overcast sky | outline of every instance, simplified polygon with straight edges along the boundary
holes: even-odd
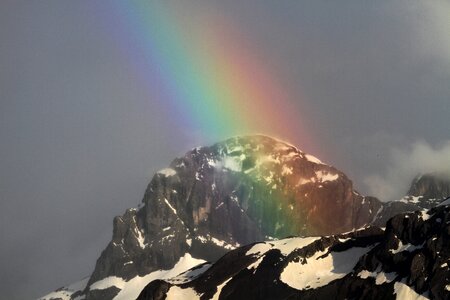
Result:
[[[161,99],[148,97],[150,83],[136,73],[128,53],[124,53],[121,37],[117,33],[130,29],[120,28],[120,13],[113,1],[29,1],[3,0],[0,4],[0,288],[2,299],[32,299],[89,275],[99,254],[111,237],[113,217],[138,204],[153,173],[194,146],[210,144],[224,138],[220,136],[199,137],[180,129],[170,119],[170,112],[161,108]],[[288,91],[295,110],[314,134],[313,142],[291,137],[290,142],[344,171],[354,182],[357,190],[388,200],[401,196],[408,188],[409,181],[416,173],[446,168],[450,163],[450,1],[244,1],[181,1],[171,6],[195,22],[200,14],[219,13],[245,36]]]

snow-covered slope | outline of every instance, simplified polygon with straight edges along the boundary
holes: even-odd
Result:
[[[138,296],[141,289],[150,282],[157,279],[162,279],[167,280],[170,282],[178,282],[184,279],[189,279],[187,281],[195,278],[195,271],[191,274],[186,274],[185,272],[194,267],[200,265],[204,265],[205,261],[193,258],[188,253],[178,261],[172,269],[168,270],[158,270],[144,276],[137,276],[127,281],[121,278],[113,276],[108,277],[94,283],[89,287],[90,291],[99,290],[104,290],[113,287],[120,289],[120,292],[112,299],[119,300],[123,300],[136,299]],[[203,271],[203,268],[199,269]]]
[[[70,285],[66,287],[63,287],[47,295],[40,298],[38,299],[41,300],[51,300],[55,299],[68,300],[78,300],[86,298],[82,294],[86,286],[89,279],[88,277],[80,281]]]
[[[232,299],[408,299],[450,299],[450,204],[440,206],[424,212],[404,213],[390,219],[385,230],[371,227],[348,233],[323,237],[291,238],[248,245],[232,251],[228,253],[193,280],[185,283],[177,283],[161,281],[150,283],[141,293],[138,300],[177,299]]]
[[[149,283],[157,279],[166,280],[173,283],[184,283],[194,279],[200,274],[206,270],[210,265],[202,260],[193,258],[187,253],[176,263],[174,267],[168,270],[158,270],[144,276],[137,276],[128,280],[114,276],[109,276],[90,285],[89,290],[94,292],[98,295],[103,295],[105,298],[110,296],[106,293],[102,293],[102,291],[109,290],[119,290],[118,294],[113,296],[115,300],[123,300],[136,299],[143,288]],[[88,277],[82,281],[44,296],[39,300],[44,300],[61,299],[66,300],[75,299],[80,300],[86,297],[80,293],[87,287]],[[196,267],[193,271],[189,269]]]

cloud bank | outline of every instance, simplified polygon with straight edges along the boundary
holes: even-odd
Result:
[[[373,174],[365,178],[364,181],[370,193],[378,197],[384,201],[398,199],[402,197],[406,192],[415,176],[421,174],[435,172],[450,179],[450,139],[436,146],[432,145],[425,141],[421,140],[413,143],[405,147],[395,147],[391,149],[388,159],[388,163],[383,171],[378,174]]]

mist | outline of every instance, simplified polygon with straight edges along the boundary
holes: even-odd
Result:
[[[445,141],[437,145],[432,145],[423,140],[419,140],[411,144],[393,148],[390,151],[387,163],[381,173],[369,175],[363,180],[371,194],[376,196],[383,201],[400,199],[407,191],[413,179],[422,174],[433,173],[440,177],[450,180],[450,140]]]

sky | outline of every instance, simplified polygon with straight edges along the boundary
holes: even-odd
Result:
[[[34,299],[62,286],[89,276],[100,253],[111,237],[113,217],[138,204],[153,174],[193,147],[217,142],[234,135],[253,133],[269,134],[283,139],[345,172],[360,192],[387,200],[397,199],[405,193],[412,178],[418,173],[434,171],[448,172],[450,162],[450,1],[237,1],[46,1],[3,0],[0,4],[0,267],[0,299]]]

